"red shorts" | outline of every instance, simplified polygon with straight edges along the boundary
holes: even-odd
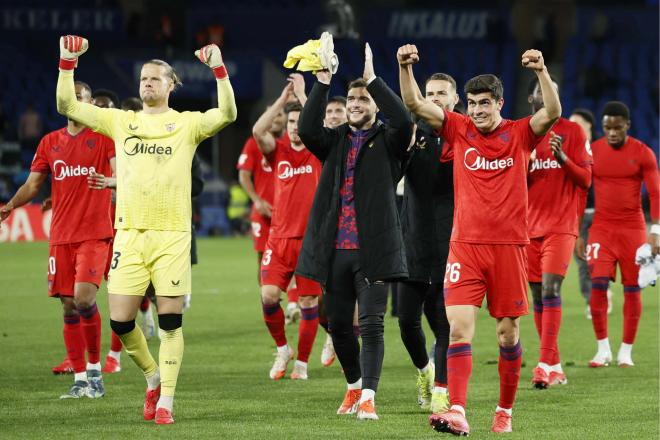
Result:
[[[614,282],[616,275],[616,266],[618,262],[621,273],[621,281],[624,286],[638,286],[638,277],[639,267],[635,263],[636,250],[647,241],[646,229],[624,229],[597,227],[592,227],[589,232],[587,250],[587,262],[592,278],[608,278]]]
[[[538,283],[542,282],[542,273],[559,275],[564,277],[570,264],[576,241],[576,236],[569,234],[549,234],[543,237],[535,238],[530,240],[530,244],[526,246],[528,263],[528,277],[530,283]]]
[[[472,305],[480,308],[486,296],[490,315],[496,318],[524,316],[528,313],[527,287],[527,278],[526,274],[527,264],[525,245],[501,244],[476,244],[451,241],[444,282],[444,298],[446,306],[463,305]]]
[[[90,240],[77,243],[54,245],[50,245],[48,264],[48,293],[50,297],[67,296],[74,296],[74,283],[87,282],[100,286],[108,258],[108,251],[111,239],[102,240]]]
[[[286,291],[293,276],[302,244],[302,238],[284,238],[280,239],[271,237],[268,242],[262,258],[261,267],[261,279],[262,285],[274,285],[278,287],[283,291]],[[295,274],[296,290],[299,296],[317,296],[322,293],[320,284],[315,281],[296,275]]]
[[[253,214],[250,219],[251,223],[251,227],[253,243],[253,246],[256,252],[261,253],[265,251],[268,240],[270,229],[270,223],[271,219],[269,217],[265,217],[259,214]]]

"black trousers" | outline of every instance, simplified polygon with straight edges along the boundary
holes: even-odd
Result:
[[[420,369],[426,366],[429,361],[421,318],[423,312],[436,338],[435,355],[435,381],[447,384],[447,374],[446,355],[449,342],[449,325],[445,309],[442,283],[429,284],[425,283],[407,281],[399,283],[398,296],[398,313],[401,338],[415,366]]]
[[[325,305],[335,351],[344,371],[347,383],[353,383],[362,378],[362,388],[377,391],[384,354],[384,316],[387,303],[388,285],[381,281],[367,280],[360,268],[358,250],[343,250],[339,249],[334,252],[330,265],[330,275],[324,298]],[[362,350],[353,331],[353,317],[356,299],[358,303],[359,321],[362,343]]]

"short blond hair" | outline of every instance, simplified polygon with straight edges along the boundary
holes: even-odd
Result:
[[[171,79],[174,85],[173,91],[175,90],[183,85],[183,84],[173,67],[168,63],[162,60],[158,59],[151,59],[143,64],[152,64],[160,66],[165,67],[166,70],[165,75]]]

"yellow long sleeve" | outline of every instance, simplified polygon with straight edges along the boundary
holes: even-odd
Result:
[[[222,80],[216,80],[217,85],[218,107],[209,110],[203,113],[201,118],[199,131],[200,137],[199,142],[213,135],[237,119],[237,111],[233,89],[228,79]]]

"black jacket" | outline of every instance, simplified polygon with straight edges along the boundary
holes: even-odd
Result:
[[[438,283],[443,281],[452,228],[454,203],[452,162],[441,163],[439,160],[444,142],[441,138],[434,135],[432,130],[426,123],[419,121],[416,135],[416,143],[413,152],[405,166],[405,186],[401,217],[409,274],[409,280],[428,283]]]
[[[407,157],[406,151],[412,135],[412,119],[401,101],[379,77],[368,85],[367,89],[382,113],[390,121],[386,124],[378,123],[361,148],[357,158],[354,179],[354,189],[356,216],[358,230],[360,267],[368,280],[390,280],[406,278],[408,274],[400,223],[395,200],[395,188],[402,175],[402,163]],[[347,154],[350,147],[349,126],[345,124],[334,129],[323,128],[323,122],[329,86],[316,82],[300,116],[298,128],[299,135],[306,146],[324,165],[309,217],[296,272],[301,275],[316,280],[325,285],[328,280],[330,263],[335,247],[339,210],[341,202],[339,192],[343,181]]]

